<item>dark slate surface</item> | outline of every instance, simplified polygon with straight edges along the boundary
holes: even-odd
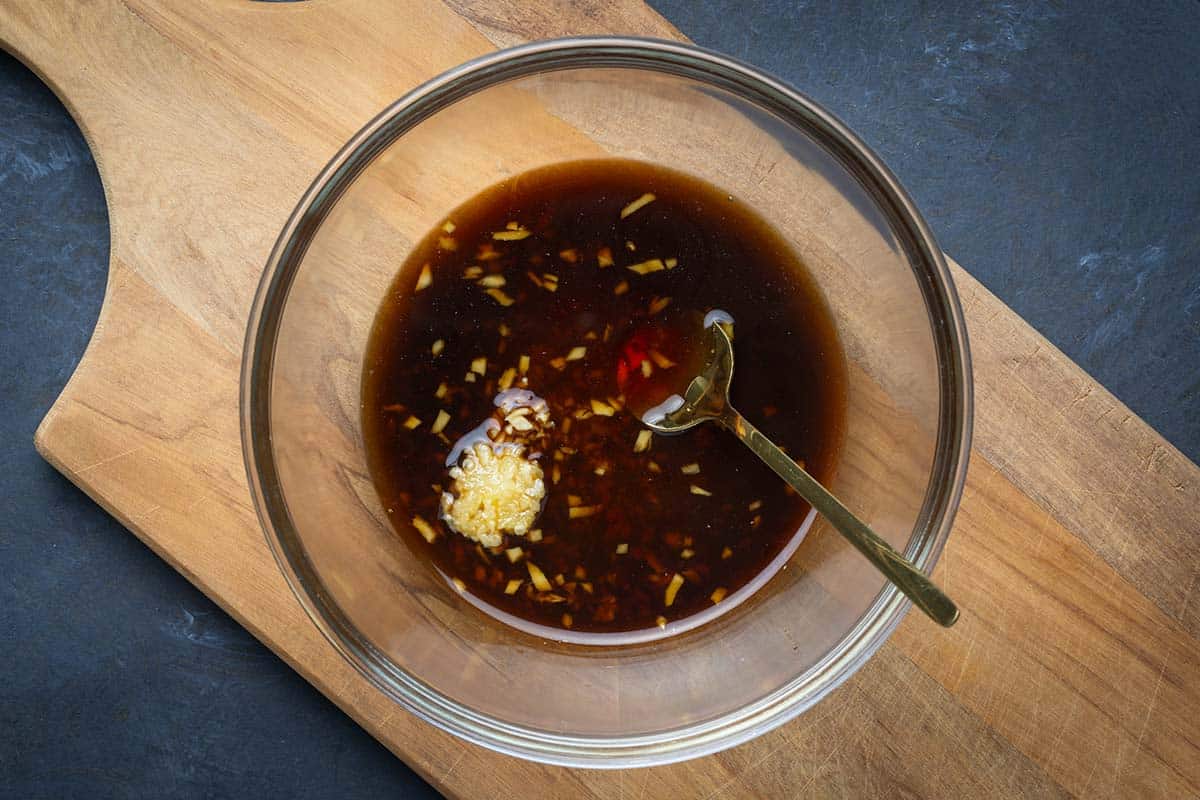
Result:
[[[948,252],[1194,460],[1200,455],[1200,53],[1200,7],[1195,3],[979,3],[693,2],[654,0],[654,5],[694,40],[775,71],[842,117],[882,155],[913,194]],[[102,299],[108,245],[104,199],[89,151],[62,107],[36,78],[10,58],[0,56],[0,381],[4,411],[0,422],[0,741],[0,797],[425,797],[429,788],[41,460],[31,447],[32,432],[81,356]]]

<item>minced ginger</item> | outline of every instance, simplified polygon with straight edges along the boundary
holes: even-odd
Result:
[[[546,495],[543,471],[536,459],[552,424],[545,401],[528,391],[512,389],[498,395],[495,421],[486,426],[486,439],[481,438],[464,449],[460,463],[449,469],[450,487],[441,496],[441,516],[453,530],[486,547],[498,547],[503,543],[505,535],[525,536],[533,529]]]

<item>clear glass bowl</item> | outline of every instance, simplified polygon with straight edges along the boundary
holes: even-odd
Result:
[[[666,640],[603,648],[546,642],[499,623],[462,601],[390,528],[368,475],[360,427],[361,370],[372,319],[397,269],[420,238],[457,204],[509,175],[555,162],[608,155],[649,161],[699,176],[749,203],[782,233],[816,277],[835,315],[849,364],[847,438],[833,491],[922,569],[931,570],[947,538],[966,473],[971,424],[970,364],[962,315],[941,251],[897,180],[845,126],[794,90],[744,64],[691,46],[626,38],[590,38],[540,42],[476,59],[433,80],[393,104],[348,142],[303,196],[270,257],[250,316],[242,376],[242,436],[250,485],[270,546],[299,600],[326,637],[361,673],[399,705],[440,728],[497,751],[545,762],[590,767],[649,765],[695,757],[743,742],[803,712],[852,674],[884,642],[910,604],[820,519],[782,571],[746,602],[712,622]]]

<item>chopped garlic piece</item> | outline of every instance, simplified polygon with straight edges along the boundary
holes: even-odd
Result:
[[[629,549],[628,543],[621,543],[616,546],[615,552],[619,555],[627,554]]]
[[[492,238],[499,241],[517,241],[522,240],[531,235],[530,230],[518,228],[494,232]]]
[[[530,357],[524,354],[520,356],[518,363],[518,369],[520,374],[524,375],[528,372],[530,364]]]
[[[498,288],[506,285],[506,280],[503,275],[495,274],[490,274],[482,277],[478,282],[479,285],[485,288]]]
[[[568,361],[574,361],[583,359],[586,356],[587,348],[583,346],[577,346],[572,348],[570,352],[564,357]]]
[[[574,265],[578,260],[578,251],[573,248],[561,250],[558,256],[563,260]]]
[[[670,607],[673,603],[680,587],[684,584],[684,578],[676,572],[672,577],[665,591],[664,600],[666,607]]]
[[[446,395],[448,390],[447,384],[445,382],[441,382],[435,392],[435,396],[439,399],[443,399]]]
[[[440,355],[444,351],[445,343],[443,339],[436,339],[431,346],[431,351],[432,355],[436,356]]]
[[[486,357],[479,357],[472,360],[470,367],[470,370],[482,376],[486,374],[487,365],[487,361]]]
[[[448,236],[439,237],[438,244],[440,249],[450,252],[456,251],[458,246],[456,240],[452,237]]]
[[[648,308],[649,314],[654,315],[665,309],[671,302],[671,297],[655,297],[652,300]]]
[[[678,260],[674,257],[665,259],[665,265],[667,269],[673,269],[678,264]]]
[[[606,268],[612,266],[614,262],[611,249],[608,247],[603,247],[599,249],[597,256],[598,268]]]
[[[661,259],[655,258],[627,266],[628,269],[640,275],[644,275],[667,269],[664,263]]]
[[[650,430],[644,429],[637,434],[634,446],[634,452],[639,453],[647,451],[651,447],[653,434]]]
[[[486,293],[502,306],[505,307],[511,306],[515,301],[501,289],[497,288],[487,288]]]
[[[439,409],[438,413],[433,424],[430,429],[432,434],[437,434],[442,432],[450,421],[451,417],[445,410]]]
[[[460,593],[465,591],[466,587],[464,582],[456,577],[452,579],[452,582],[455,587]]]
[[[698,463],[691,463],[681,467],[680,469],[683,474],[690,475],[699,474],[701,470]]]
[[[421,291],[428,287],[432,282],[432,272],[429,264],[425,264],[422,268],[415,286],[415,291]]]
[[[699,486],[692,484],[689,488],[690,493],[694,495],[705,496],[712,496],[712,493],[706,490]]]
[[[451,234],[456,230],[456,225],[451,221],[447,220],[442,227],[443,232],[447,234]]]
[[[656,199],[655,195],[651,193],[646,193],[641,196],[624,207],[620,213],[620,219],[624,219],[652,202]]]
[[[403,424],[404,427],[409,430],[414,430],[422,424],[422,421],[417,417],[410,415]]]
[[[649,353],[651,360],[654,362],[655,366],[661,369],[667,369],[675,367],[676,363],[660,352],[652,349]]]
[[[690,548],[684,548],[680,553],[680,557],[684,559],[688,559],[692,558],[695,554],[694,550]]]
[[[526,561],[528,571],[532,582],[538,591],[550,591],[552,587],[542,570],[535,564],[531,561]]]
[[[727,591],[724,587],[718,587],[711,593],[710,598],[713,603],[716,604],[722,601],[726,595]]]
[[[599,416],[612,417],[615,411],[614,407],[602,401],[593,398],[590,401],[590,407],[593,413]]]
[[[651,377],[653,371],[653,367],[650,361],[643,359],[640,365],[641,372],[644,378],[647,378]]]
[[[514,380],[517,372],[515,368],[509,367],[503,372],[498,381],[498,387],[503,390],[508,389],[512,386]]]
[[[413,526],[423,537],[427,542],[431,543],[436,539],[437,534],[434,528],[425,520],[419,516],[414,516],[411,521]]]
[[[626,293],[629,289],[629,285],[627,281],[621,280],[614,288],[614,295],[620,296]]]
[[[721,557],[724,561],[732,556],[732,551],[729,547],[725,547],[721,553]]]
[[[506,419],[507,424],[511,426],[515,431],[522,432],[527,432],[534,429],[535,425],[531,422],[523,415],[510,414]]]
[[[541,529],[535,529],[530,531],[528,537],[531,542],[539,542],[542,540],[543,534]]]
[[[666,618],[660,615],[660,616],[656,617],[656,625],[660,628],[665,629],[667,622]]]
[[[748,505],[748,510],[752,512],[759,510],[762,507],[763,503],[761,500],[755,500]]]
[[[505,553],[508,559],[511,563],[515,563],[521,559],[525,552],[519,547],[512,547],[505,550]]]
[[[569,519],[575,519],[593,516],[601,511],[603,507],[600,505],[594,505],[590,506],[576,506],[569,508],[568,513]]]
[[[524,581],[518,579],[514,579],[508,581],[504,590],[505,595],[512,595],[516,593]]]

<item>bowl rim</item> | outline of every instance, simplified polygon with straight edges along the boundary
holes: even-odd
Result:
[[[970,451],[973,414],[972,372],[965,323],[949,267],[929,228],[894,175],[865,143],[829,112],[787,84],[744,62],[691,44],[628,36],[581,36],[538,41],[486,54],[446,71],[394,101],[356,133],[319,173],[291,213],[269,256],[251,307],[243,350],[239,402],[243,457],[255,509],[272,553],[294,595],[321,633],[356,670],[388,697],[419,718],[475,744],[529,760],[571,767],[612,768],[665,764],[702,756],[745,742],[794,718],[839,686],[876,652],[912,605],[895,587],[887,583],[857,623],[820,662],[761,699],[728,713],[666,731],[630,736],[574,736],[518,725],[476,711],[444,695],[391,662],[360,634],[328,597],[295,534],[275,468],[270,435],[270,388],[279,319],[308,245],[329,210],[366,166],[398,137],[435,113],[478,91],[534,74],[592,68],[642,69],[690,79],[731,92],[805,130],[848,168],[888,218],[922,290],[937,353],[940,391],[937,443],[924,503],[904,555],[930,573],[946,542],[964,487]]]

